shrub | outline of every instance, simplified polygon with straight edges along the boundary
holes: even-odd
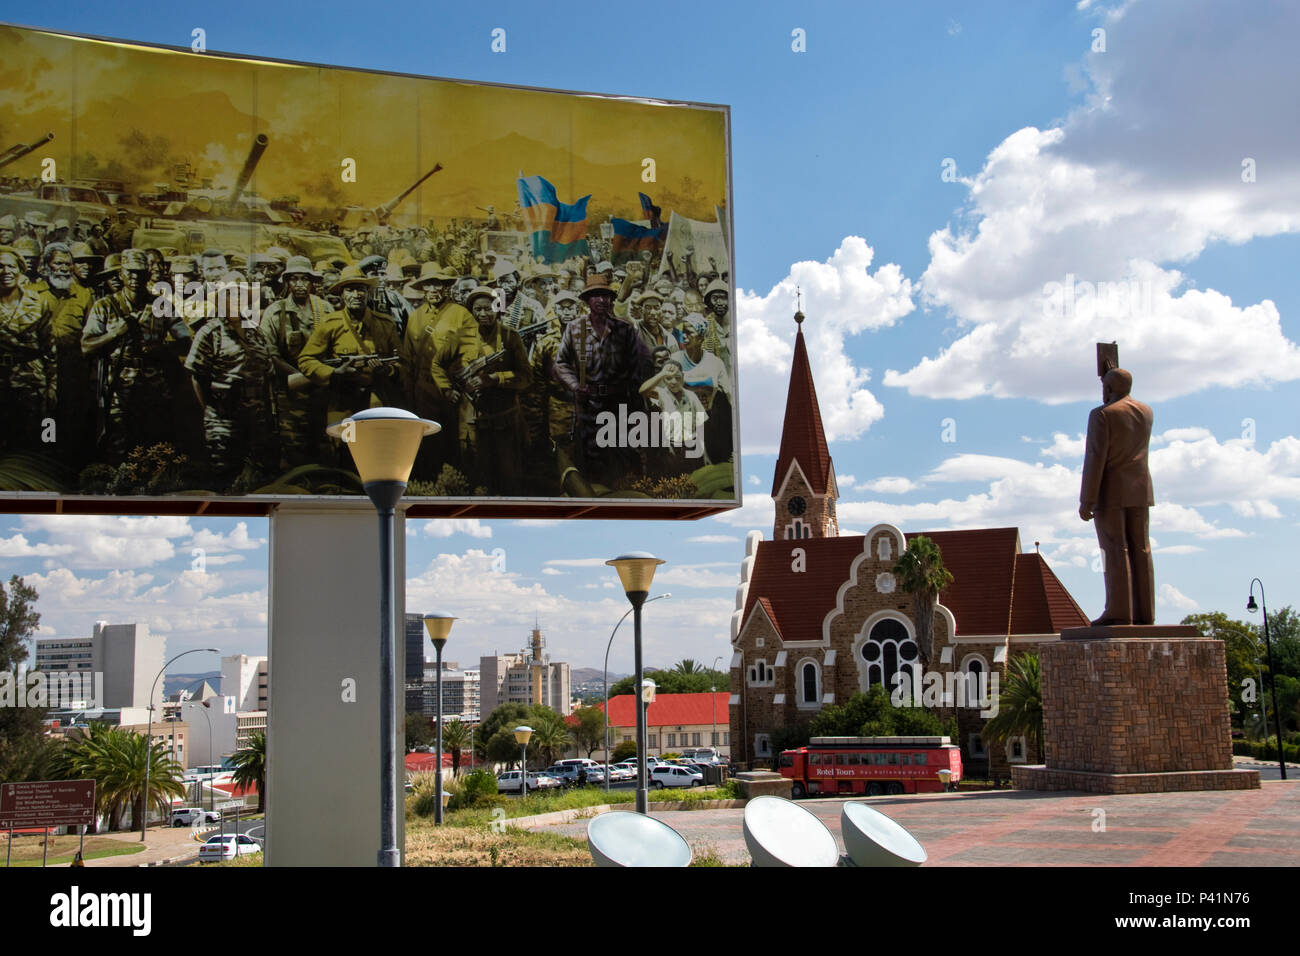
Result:
[[[486,806],[489,798],[497,798],[496,777],[487,770],[477,769],[458,778],[456,790],[452,795],[448,808],[454,810],[465,808]]]
[[[611,757],[611,763],[617,763],[629,759],[635,758],[637,753],[635,741],[622,741],[612,750]]]

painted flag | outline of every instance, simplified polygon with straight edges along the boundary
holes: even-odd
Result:
[[[638,193],[644,217],[649,219],[651,228],[659,228],[663,225],[661,217],[661,207],[653,205],[651,198],[647,195],[643,193]]]
[[[587,205],[590,194],[571,204],[561,202],[553,185],[541,176],[521,177],[517,182],[521,210],[526,230],[531,234],[532,249],[534,256],[547,263],[558,263],[575,256],[590,255],[587,240]]]
[[[637,256],[643,250],[654,251],[668,233],[665,225],[657,228],[642,226],[624,219],[614,217],[610,219],[613,230],[611,249],[611,260],[613,264],[620,265]]]

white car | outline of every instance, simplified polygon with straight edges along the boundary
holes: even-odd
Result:
[[[520,771],[508,771],[497,776],[497,793],[510,792],[516,793],[520,792],[521,778]],[[552,778],[540,776],[537,772],[529,771],[527,781],[527,785],[529,792],[556,787],[560,784]]]
[[[201,846],[198,857],[200,862],[216,862],[233,859],[237,856],[261,852],[263,847],[256,839],[243,835],[225,834],[212,837]]]
[[[662,789],[666,787],[694,787],[702,785],[704,781],[703,774],[680,766],[668,764],[661,764],[653,769],[650,773],[650,786]]]
[[[220,821],[221,817],[220,813],[206,810],[199,807],[187,807],[185,808],[177,808],[172,811],[171,822],[172,827],[192,826],[204,823],[215,823]]]

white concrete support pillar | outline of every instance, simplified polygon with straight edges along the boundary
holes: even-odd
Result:
[[[270,516],[269,579],[269,686],[267,777],[266,866],[375,866],[380,843],[379,606],[380,569],[378,515],[364,499],[353,508],[280,506]],[[404,629],[405,537],[403,512],[398,511],[395,530],[395,709],[398,720],[398,846],[404,847],[402,712],[404,707]]]

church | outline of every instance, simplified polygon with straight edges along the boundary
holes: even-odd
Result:
[[[730,736],[732,761],[749,767],[772,760],[771,731],[807,721],[825,706],[841,702],[877,683],[892,694],[897,687],[943,686],[950,695],[939,716],[956,716],[966,776],[1009,778],[1011,764],[1035,762],[1025,739],[1012,739],[1003,747],[986,749],[980,736],[1011,656],[1036,651],[1038,644],[1058,640],[1061,628],[1086,626],[1089,620],[1038,552],[1023,553],[1017,527],[909,533],[887,523],[876,524],[865,535],[840,535],[836,513],[837,484],[820,414],[799,313],[793,317],[798,325],[782,434],[772,490],[775,512],[772,541],[756,531],[749,532],[731,624]],[[933,626],[933,653],[925,679],[921,678],[914,598],[899,587],[892,569],[908,541],[920,533],[936,542],[954,581],[940,593]],[[915,683],[895,684],[895,674],[910,667]]]

